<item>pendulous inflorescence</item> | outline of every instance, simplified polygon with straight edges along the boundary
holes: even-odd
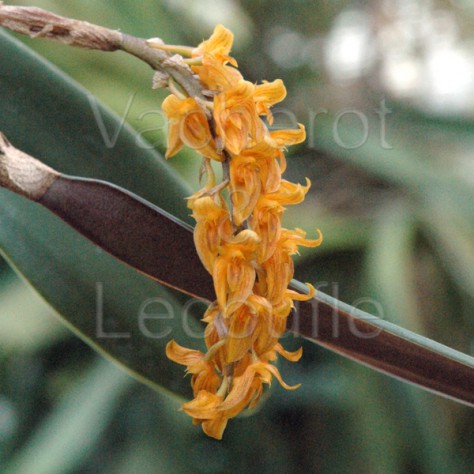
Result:
[[[302,203],[310,186],[292,183],[281,178],[286,167],[285,148],[305,141],[305,130],[301,124],[297,129],[271,131],[266,124],[273,124],[271,107],[285,98],[286,91],[281,79],[256,85],[244,79],[237,68],[237,62],[229,55],[233,41],[232,33],[220,24],[209,38],[196,48],[166,46],[159,42],[149,41],[150,46],[181,53],[201,82],[205,99],[189,97],[173,81],[169,82],[170,95],[164,100],[162,107],[169,120],[166,158],[176,155],[185,144],[203,156],[203,172],[206,176],[205,187],[188,198],[188,205],[196,222],[194,239],[197,251],[204,266],[213,277],[216,299],[204,314],[206,353],[186,348],[171,340],[166,351],[170,359],[185,366],[188,373],[192,375],[193,400],[183,404],[182,409],[212,437],[221,439],[228,421],[246,408],[254,407],[263,393],[264,385],[270,385],[274,376],[286,390],[299,387],[285,385],[275,364],[278,354],[293,362],[301,357],[301,349],[295,352],[286,352],[278,341],[285,331],[287,318],[296,300],[310,299],[314,294],[314,288],[309,284],[309,295],[302,295],[287,288],[294,274],[292,255],[297,254],[299,246],[314,247],[321,243],[322,236],[310,241],[301,229],[290,230],[281,227],[282,216],[286,206]],[[217,183],[211,161],[220,162],[223,168],[223,182]]]

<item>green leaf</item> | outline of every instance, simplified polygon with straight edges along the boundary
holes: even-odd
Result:
[[[4,285],[0,286],[0,299],[2,307],[0,314],[0,345],[2,353],[34,353],[39,349],[50,345],[62,337],[67,331],[56,319],[52,317],[50,308],[25,284],[16,277]]]
[[[80,467],[82,461],[89,455],[91,450],[97,443],[108,424],[123,394],[131,385],[131,380],[105,360],[98,360],[80,379],[76,386],[69,390],[52,412],[39,426],[28,441],[25,447],[16,454],[4,472],[13,474],[20,472],[26,474],[46,473],[50,474],[71,472],[76,468]]]
[[[192,336],[186,321],[179,317],[179,306],[171,294],[165,290],[157,296],[151,298],[139,292],[151,282],[138,283],[129,294],[127,269],[111,261],[108,270],[106,264],[95,266],[98,259],[89,259],[81,267],[80,257],[87,252],[87,243],[83,242],[84,250],[75,254],[72,262],[66,259],[72,254],[69,244],[64,248],[63,236],[58,240],[59,231],[54,230],[55,221],[51,221],[50,234],[44,231],[44,221],[34,222],[34,218],[22,223],[18,217],[29,213],[27,203],[12,200],[16,212],[5,209],[3,218],[7,231],[0,232],[0,238],[21,271],[26,272],[31,282],[38,287],[47,299],[52,300],[63,314],[67,314],[69,321],[81,331],[92,345],[108,352],[141,375],[155,381],[173,384],[173,379],[168,376],[174,369],[167,370],[170,364],[167,360],[152,361],[156,348],[164,349],[164,339],[173,331],[183,340]],[[372,325],[384,333],[383,337],[379,334],[375,345],[346,330],[346,341],[338,341],[336,349],[333,341],[327,342],[328,347],[382,370],[393,373],[444,393],[456,392],[455,387],[446,386],[446,379],[433,377],[429,372],[438,362],[440,369],[449,371],[452,363],[464,374],[472,365],[470,358],[389,324],[373,320]],[[354,316],[354,308],[345,306],[321,293],[318,300],[330,311],[335,307],[347,320],[360,319],[360,323],[367,326],[366,319],[369,315]],[[144,312],[151,302],[167,310],[169,322],[163,323],[163,315],[149,315]],[[305,326],[299,333],[309,337],[314,336],[314,328],[307,326],[312,320],[307,313],[310,305],[306,305],[306,314],[303,319]],[[104,328],[105,300],[111,311],[111,327],[107,332]],[[393,350],[395,344],[400,354],[408,354],[412,349],[413,361],[400,360]],[[146,327],[144,320],[154,318],[159,330],[152,331]],[[420,372],[414,369],[413,378],[406,377],[405,372],[413,372],[415,360],[421,360],[422,366]],[[104,283],[111,287],[111,293],[106,300],[103,295]],[[58,295],[57,289],[62,286],[69,293],[65,299],[64,292]],[[464,394],[466,401],[472,399],[471,392]],[[325,318],[326,330],[331,324],[331,319]],[[124,296],[128,304],[116,305],[117,300],[122,303]],[[95,119],[103,114],[95,108]],[[55,276],[61,275],[60,279],[51,278],[51,268]],[[320,334],[317,341],[324,345],[324,339]],[[166,240],[162,240],[163,252],[166,252]],[[462,390],[466,391],[466,383],[462,380]],[[106,212],[108,207],[102,207],[99,211]],[[174,232],[168,232],[171,237],[176,238]],[[389,357],[393,366],[389,370]],[[57,258],[64,253],[67,258]],[[75,249],[82,245],[77,241]],[[42,216],[38,210],[35,216]]]
[[[474,228],[469,226],[464,220],[456,219],[457,215],[452,215],[441,200],[434,200],[422,210],[421,219],[428,235],[433,242],[435,248],[442,258],[453,279],[463,291],[472,298],[474,297]]]
[[[60,220],[38,206],[5,190],[0,190],[0,248],[12,265],[63,318],[66,323],[90,345],[121,364],[139,378],[157,388],[161,386],[180,394],[189,394],[189,381],[182,378],[182,368],[166,358],[164,352],[167,341],[174,337],[181,343],[196,346],[196,329],[193,322],[181,319],[183,295],[162,287],[111,257],[72,230]],[[183,197],[190,192],[182,180],[167,166],[159,155],[146,147],[138,135],[105,108],[95,103],[95,112],[103,121],[103,129],[111,133],[120,129],[114,148],[107,147],[91,106],[91,97],[80,87],[17,41],[0,32],[0,102],[1,106],[0,127],[18,146],[63,172],[105,179],[131,190],[184,220],[190,220]],[[122,333],[120,337],[110,337],[110,333]],[[152,320],[152,313],[163,319]]]
[[[351,164],[398,185],[416,196],[421,203],[429,202],[435,199],[443,201],[452,213],[457,214],[473,226],[474,222],[471,203],[474,199],[474,188],[464,175],[459,160],[451,160],[445,156],[439,156],[441,145],[435,150],[432,145],[440,142],[448,148],[452,149],[457,145],[462,152],[470,153],[473,143],[472,136],[463,129],[458,131],[436,127],[431,124],[417,123],[417,126],[407,120],[406,116],[395,110],[394,117],[388,118],[386,138],[380,130],[381,124],[368,119],[361,131],[360,125],[330,116],[319,117],[312,132],[317,138],[315,146]],[[454,172],[451,165],[455,165]]]
[[[416,267],[414,242],[416,237],[416,222],[402,201],[385,208],[381,214],[375,227],[375,235],[368,250],[367,261],[368,278],[375,298],[384,309],[387,318],[392,322],[421,333],[425,332],[417,305],[419,303],[414,286],[415,277],[413,273]],[[437,473],[456,472],[454,461],[449,458],[448,419],[443,410],[439,410],[438,401],[424,392],[416,390],[407,385],[400,387],[400,392],[395,397],[390,390],[393,382],[383,383],[387,394],[385,402],[398,406],[400,393],[404,394],[406,412],[413,414],[409,427],[405,425],[403,435],[417,450],[426,449],[431,455],[424,456],[427,472]],[[395,418],[391,424],[396,424],[401,421]],[[436,417],[437,423],[431,423]]]

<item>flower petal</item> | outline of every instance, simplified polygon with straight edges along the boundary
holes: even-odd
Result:
[[[211,36],[206,40],[200,43],[193,53],[193,56],[199,56],[205,53],[209,53],[219,57],[226,57],[229,53],[232,47],[234,37],[233,33],[221,24],[217,24]],[[231,60],[231,58],[227,58],[227,60]],[[235,67],[238,64],[234,63]]]
[[[304,125],[298,124],[299,129],[279,130],[270,132],[271,138],[275,141],[277,146],[282,147],[290,146],[304,142],[306,138],[306,134]]]
[[[197,350],[188,349],[178,344],[172,339],[166,346],[166,354],[168,358],[182,365],[190,366],[203,361],[205,355],[201,352]]]
[[[228,417],[224,416],[223,414],[212,419],[203,421],[202,424],[202,428],[205,434],[209,436],[218,440],[221,440],[228,421]]]
[[[217,395],[209,392],[205,390],[201,390],[195,398],[189,402],[187,402],[182,405],[182,409],[189,415],[196,419],[204,420],[208,420],[214,418],[218,415],[217,408],[222,402],[221,398]]]
[[[226,362],[231,363],[240,359],[251,349],[253,342],[257,336],[255,330],[258,320],[257,312],[251,308],[249,304],[244,304],[231,316],[231,320],[229,328],[229,333],[226,340]]]
[[[274,350],[288,360],[292,362],[297,362],[301,357],[303,351],[301,346],[297,351],[291,352],[284,350],[281,344],[276,344]]]

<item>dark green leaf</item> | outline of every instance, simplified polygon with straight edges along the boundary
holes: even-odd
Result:
[[[183,326],[178,294],[164,288],[114,259],[73,231],[60,220],[38,206],[5,190],[0,190],[0,247],[11,263],[82,338],[103,353],[119,362],[147,382],[183,394],[188,393],[188,381],[182,378],[182,368],[167,360],[163,350],[167,341],[174,336],[182,344],[189,342],[192,327]],[[120,119],[95,102],[89,95],[54,67],[45,62],[19,42],[0,32],[0,127],[18,146],[64,172],[103,178],[126,187],[185,220],[189,219],[184,197],[189,191],[183,181],[167,166],[158,154],[146,148],[140,137],[127,126],[120,123]],[[116,145],[111,148],[107,147],[93,111],[103,122],[102,132],[111,135],[119,129]],[[140,323],[139,314],[152,313],[164,314],[170,311],[174,319],[144,320]],[[102,328],[104,333],[124,333],[127,337],[99,337]],[[103,327],[100,326],[100,306],[101,290],[103,298]],[[166,337],[155,337],[161,332],[167,332]]]

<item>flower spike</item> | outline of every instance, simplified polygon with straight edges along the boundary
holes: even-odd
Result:
[[[292,183],[281,177],[286,168],[285,147],[304,142],[306,132],[300,123],[296,129],[270,131],[261,117],[265,117],[270,125],[273,120],[271,107],[285,98],[286,90],[281,79],[256,85],[244,80],[237,68],[237,62],[230,55],[234,35],[222,25],[217,25],[212,35],[195,48],[180,47],[181,53],[191,57],[187,64],[202,83],[206,100],[186,96],[178,89],[169,84],[170,94],[162,104],[169,121],[167,158],[176,154],[186,144],[203,157],[202,173],[207,179],[204,187],[188,198],[188,205],[195,220],[194,241],[201,262],[213,278],[216,298],[204,314],[206,353],[182,347],[172,340],[165,351],[170,359],[185,366],[191,377],[194,398],[181,407],[208,436],[221,440],[229,420],[245,409],[250,409],[257,404],[266,386],[275,378],[285,389],[292,390],[298,388],[284,382],[275,364],[279,355],[294,363],[300,359],[303,351],[288,352],[278,342],[286,328],[286,322],[295,301],[308,300],[316,291],[309,283],[308,295],[303,295],[287,289],[295,271],[291,255],[298,254],[298,246],[315,247],[321,243],[322,237],[312,240],[300,229],[289,230],[282,227],[281,221],[286,206],[302,203],[310,187],[309,179],[305,185]],[[223,165],[223,181],[217,184],[212,164],[218,162]],[[150,46],[164,49],[162,42],[149,40]],[[167,51],[178,52],[178,47],[165,47]]]

